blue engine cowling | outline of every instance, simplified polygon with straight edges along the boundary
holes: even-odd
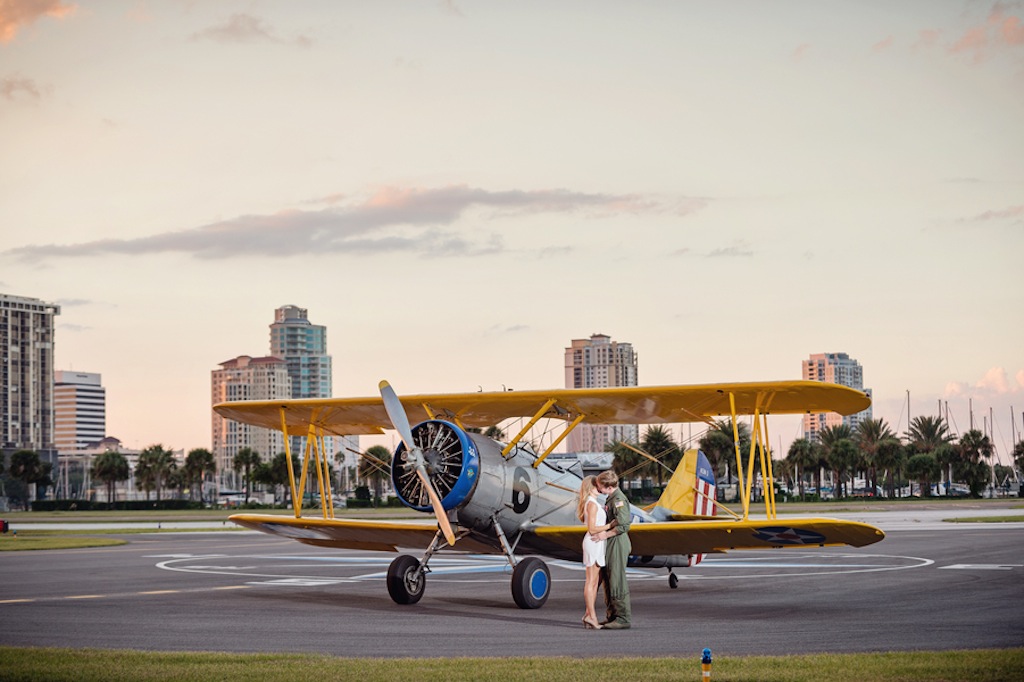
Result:
[[[428,420],[412,427],[412,436],[415,446],[423,452],[424,464],[427,474],[446,510],[458,509],[468,500],[476,487],[480,472],[480,459],[477,446],[465,431],[453,423],[441,420]],[[397,495],[403,504],[419,511],[430,512],[432,508],[427,492],[410,460],[405,444],[401,443],[395,451],[391,469],[392,483]]]

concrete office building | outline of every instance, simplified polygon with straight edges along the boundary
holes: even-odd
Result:
[[[574,339],[570,347],[565,348],[565,388],[599,388],[638,386],[637,354],[630,343],[613,341],[608,335],[594,334],[588,339]],[[570,452],[602,452],[606,444],[617,441],[638,442],[638,425],[589,425],[583,422],[569,434],[567,446]]]
[[[219,364],[220,368],[211,372],[212,404],[237,400],[261,400],[286,399],[292,396],[291,383],[284,360],[276,357],[254,357],[243,355]],[[243,484],[242,475],[233,470],[234,456],[242,449],[247,447],[257,452],[265,462],[285,449],[281,431],[252,426],[224,418],[213,412],[212,423],[212,451],[216,460],[217,474],[223,488],[239,490]]]
[[[105,407],[106,403],[105,389],[101,383],[101,374],[93,373],[57,370],[54,377],[54,406],[55,444],[58,451],[64,453],[93,447],[106,437]]]
[[[39,299],[0,294],[0,449],[6,455],[21,449],[36,451],[43,462],[50,462],[56,470],[57,464],[54,437],[54,318],[60,314],[60,306]]]
[[[802,361],[802,379],[843,385],[866,392],[870,397],[871,391],[863,387],[863,370],[859,362],[853,359],[847,353],[822,353],[810,355],[809,359]],[[803,437],[815,442],[824,428],[845,424],[855,430],[860,422],[872,418],[872,410],[869,406],[867,410],[853,415],[843,416],[836,413],[811,413],[803,416]]]

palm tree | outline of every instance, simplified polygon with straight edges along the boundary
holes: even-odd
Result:
[[[666,467],[671,473],[678,464],[682,456],[680,449],[670,434],[664,427],[657,425],[648,428],[640,444],[640,448],[660,462],[665,466],[652,463],[651,468],[656,474],[659,486],[663,485],[664,473]]]
[[[637,473],[643,471],[649,461],[633,449],[627,446],[625,442],[621,441],[615,441],[605,445],[605,451],[613,453],[613,469],[622,480],[629,478],[634,479],[639,477]],[[631,443],[634,448],[637,446]]]
[[[483,433],[484,436],[493,440],[502,441],[506,440],[506,434],[501,428],[495,425],[491,425]]]
[[[995,449],[989,437],[978,430],[973,429],[964,433],[954,450],[958,453],[957,476],[968,483],[972,491],[980,494],[993,477],[989,462],[994,457]]]
[[[1013,450],[1012,457],[1018,471],[1024,473],[1024,439],[1016,443]]]
[[[192,499],[194,489],[198,488],[200,502],[203,503],[203,484],[206,474],[213,474],[216,470],[216,463],[214,455],[208,449],[198,448],[190,451],[186,457],[184,469],[187,484],[190,488],[190,499]]]
[[[261,463],[261,458],[258,452],[248,447],[244,447],[239,450],[234,457],[232,462],[234,471],[239,472],[244,470],[245,492],[245,499],[247,505],[249,502],[252,470]]]
[[[793,488],[793,483],[799,473],[799,468],[789,457],[773,461],[773,475],[776,481],[784,483],[787,491],[791,492]]]
[[[864,468],[859,464],[861,460],[860,453],[852,439],[842,439],[833,446],[831,453],[831,461],[838,466],[840,485],[843,497],[851,496],[856,472]]]
[[[877,460],[878,452],[884,441],[896,437],[884,419],[868,419],[858,423],[854,436],[854,440],[861,453],[865,464],[868,470],[868,479],[872,496],[877,489]]]
[[[177,467],[172,451],[164,449],[162,445],[158,444],[147,447],[140,453],[136,470],[136,486],[146,491],[147,501],[151,490],[155,489],[158,503],[161,499],[161,493],[167,478]]]
[[[908,441],[918,453],[930,453],[942,444],[952,442],[955,438],[950,434],[948,426],[941,417],[921,416],[913,419],[906,435]]]
[[[279,452],[273,459],[266,463],[261,463],[253,469],[252,477],[255,482],[273,486],[275,505],[278,501],[278,490],[286,490],[285,500],[290,499],[290,484],[291,478],[288,472],[288,457],[286,452]],[[293,455],[291,459],[291,466],[293,475],[297,476],[297,472],[301,470],[301,466],[297,457]]]
[[[130,468],[127,460],[121,453],[108,450],[94,460],[91,469],[91,476],[107,484],[107,504],[113,504],[116,500],[116,483],[128,479],[130,475]]]
[[[837,499],[842,495],[842,477],[852,460],[857,447],[853,445],[853,432],[849,425],[845,424],[832,425],[822,429],[819,434],[819,441],[821,445],[821,451],[826,465],[830,467],[834,476],[834,494]]]
[[[800,438],[793,441],[787,453],[787,459],[793,467],[796,473],[800,498],[804,498],[804,478],[808,470],[814,473],[821,458],[820,451],[820,445],[805,438]]]
[[[698,446],[706,455],[718,475],[724,474],[727,478],[736,459],[732,419],[715,420],[714,425],[699,439]],[[741,455],[741,461],[745,461],[749,453],[751,438],[749,427],[746,423],[738,422],[736,430],[739,438],[739,448]]]
[[[28,512],[30,502],[29,497],[29,486],[43,476],[43,466],[37,452],[30,450],[22,449],[11,454],[9,475],[13,478],[22,481],[25,485],[24,508]]]
[[[381,500],[383,483],[391,479],[391,465],[393,454],[390,449],[382,445],[375,445],[367,449],[360,458],[357,473],[360,479],[369,483],[374,491],[374,500]]]
[[[929,452],[920,452],[910,457],[907,462],[906,469],[908,477],[918,480],[921,490],[921,497],[931,497],[931,481],[935,479],[939,473],[939,465],[933,453]]]
[[[900,469],[905,457],[905,449],[903,445],[895,436],[884,439],[879,443],[874,455],[874,465],[884,471],[888,482],[889,498],[895,498],[895,473]]]
[[[995,450],[990,438],[977,429],[973,429],[966,432],[960,439],[958,448],[962,460],[974,463],[981,461],[987,461],[994,456]]]

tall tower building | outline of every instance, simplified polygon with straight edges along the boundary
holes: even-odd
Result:
[[[843,385],[866,392],[870,396],[871,390],[863,388],[863,370],[859,362],[853,359],[847,353],[823,353],[811,355],[808,360],[802,361],[802,379]],[[855,430],[860,422],[873,418],[870,406],[867,410],[853,415],[843,416],[836,413],[812,413],[803,415],[803,437],[814,442],[824,428],[844,424]]]
[[[220,369],[211,371],[212,404],[237,400],[269,400],[290,398],[292,394],[291,383],[285,362],[279,358],[271,357],[253,358],[245,355],[220,363]],[[285,449],[281,431],[252,426],[224,418],[213,412],[213,451],[220,483],[237,490],[241,484],[241,475],[233,471],[233,460],[238,451],[247,447],[257,452],[265,462]]]
[[[327,331],[325,326],[312,324],[308,319],[307,310],[293,305],[286,305],[275,310],[275,321],[270,326],[270,355],[285,360],[291,381],[292,398],[329,398],[332,393],[332,358],[327,353]]]
[[[272,356],[283,359],[286,364],[288,374],[291,379],[291,397],[297,399],[330,398],[333,391],[332,358],[327,352],[327,330],[325,326],[312,324],[309,320],[307,309],[292,305],[285,305],[275,310],[275,321],[270,326],[270,351]],[[292,435],[290,445],[293,454],[301,456],[304,451],[304,437]],[[333,458],[336,446],[335,437],[326,436],[323,442],[328,456]],[[358,438],[344,438],[341,447],[358,449]]]
[[[54,379],[54,400],[55,446],[60,453],[69,452],[94,447],[106,437],[105,405],[105,389],[101,384],[101,374],[91,373],[57,370]]]
[[[610,337],[602,334],[596,334],[587,339],[574,339],[571,346],[565,349],[565,388],[597,388],[638,386],[637,355],[630,343],[612,341]],[[572,452],[602,452],[606,444],[616,441],[636,442],[638,438],[638,425],[588,425],[584,423],[575,428],[568,436],[568,449]]]
[[[0,294],[0,394],[0,450],[7,453],[20,449],[28,449],[38,452],[41,460],[57,466],[54,433],[53,393],[54,387],[54,317],[60,314],[60,306],[37,299]]]

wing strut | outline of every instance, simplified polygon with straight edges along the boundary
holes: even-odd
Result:
[[[767,519],[776,519],[774,491],[774,480],[768,438],[767,417],[772,395],[762,405],[763,393],[758,394],[752,414],[753,425],[746,472],[744,472],[738,432],[738,426],[735,399],[735,394],[730,391],[729,396],[735,448],[737,484],[742,496],[743,508],[743,521],[749,518],[754,479],[754,466],[755,454],[759,460],[761,478],[763,482],[766,512]]]
[[[540,457],[536,459],[531,466],[536,470],[539,466],[568,435],[573,430],[585,419],[585,415],[580,413],[566,428],[550,445]]]
[[[316,474],[320,497],[323,519],[334,519],[334,512],[329,463],[322,428],[318,428],[311,420],[307,427],[306,442],[301,473],[297,483],[292,461],[291,444],[286,421],[286,407],[280,406],[281,430],[283,436],[292,503],[295,518],[302,517],[302,503],[311,456]]]
[[[301,497],[296,495],[296,483],[292,463],[292,458],[290,440],[286,422],[286,408],[282,405],[280,408],[281,428],[285,449],[289,482],[292,498],[293,511],[296,518],[301,517]]]
[[[534,416],[506,446],[502,451],[502,456],[507,459],[509,454],[522,437],[549,411],[551,407],[555,404],[556,400],[552,398],[547,400],[544,405]]]

